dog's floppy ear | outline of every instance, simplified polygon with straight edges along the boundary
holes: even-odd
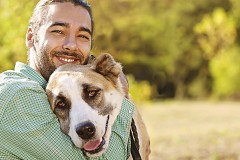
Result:
[[[93,63],[91,67],[94,70],[98,73],[103,75],[105,78],[113,82],[114,85],[116,85],[120,74],[122,69],[121,65],[115,61],[111,55],[107,53],[103,53],[98,57],[97,58]]]

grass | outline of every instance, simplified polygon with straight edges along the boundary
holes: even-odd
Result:
[[[140,107],[140,111],[146,124],[150,137],[152,154],[151,152],[150,160],[236,160],[240,159],[240,103],[228,102],[162,102],[158,103],[151,104],[144,107]]]

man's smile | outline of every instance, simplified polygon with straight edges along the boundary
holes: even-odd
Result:
[[[73,57],[69,57],[63,56],[65,57],[61,56],[56,56],[56,57],[60,62],[64,64],[67,63],[72,63],[81,64],[81,59],[80,59]]]
[[[55,52],[53,55],[60,63],[61,64],[69,63],[82,64],[83,60],[83,57],[75,53],[61,52]]]
[[[67,62],[74,62],[75,60],[74,59],[70,59],[59,57],[59,60]]]

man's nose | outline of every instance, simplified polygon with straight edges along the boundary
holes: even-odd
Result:
[[[72,51],[76,51],[77,49],[77,44],[76,37],[74,36],[68,35],[70,36],[67,36],[64,42],[63,47],[65,50]]]

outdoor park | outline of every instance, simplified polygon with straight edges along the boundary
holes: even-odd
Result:
[[[151,145],[151,151],[150,160],[240,160],[240,155],[239,149],[240,147],[240,127],[239,123],[240,107],[240,103],[232,102],[205,102],[199,101],[189,102],[163,102],[155,103],[152,105],[147,105],[140,109],[148,129],[150,135]]]
[[[122,64],[124,73],[127,75],[131,97],[139,108],[148,129],[151,141],[151,152],[150,160],[240,160],[240,82],[239,78],[240,74],[240,0],[203,0],[199,1],[193,0],[149,0],[145,1],[139,0],[106,0],[102,1],[88,0],[93,9],[94,25],[94,30],[92,54],[97,55],[103,52],[107,52],[113,55],[115,59]],[[27,53],[25,45],[25,36],[29,19],[37,0],[18,0],[4,1],[0,0],[0,19],[1,23],[0,30],[0,72],[13,68],[16,61],[27,62]]]

